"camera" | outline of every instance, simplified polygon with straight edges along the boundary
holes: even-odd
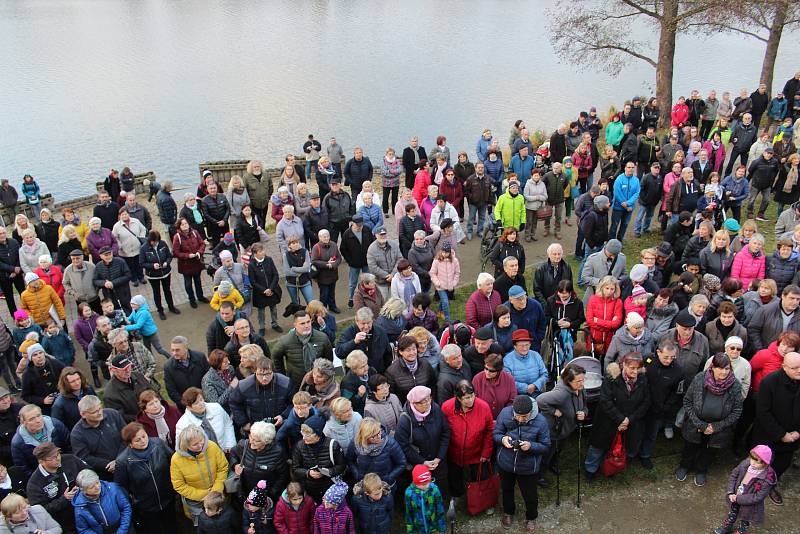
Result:
[[[519,440],[512,440],[511,442],[511,446],[513,450],[517,451],[521,449],[521,441]]]
[[[266,417],[268,418],[264,418],[262,421],[269,424],[275,424],[275,418],[271,417]]]

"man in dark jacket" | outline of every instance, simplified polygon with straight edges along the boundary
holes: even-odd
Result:
[[[126,423],[134,421],[139,412],[138,397],[140,393],[146,389],[160,389],[157,384],[153,384],[145,378],[143,374],[137,371],[133,371],[133,365],[126,355],[119,354],[114,357],[109,365],[111,379],[106,384],[104,392],[104,402],[106,407],[119,411]]]
[[[757,129],[753,122],[751,113],[745,113],[742,117],[741,121],[737,123],[731,134],[730,140],[733,145],[728,163],[725,170],[724,176],[730,176],[737,158],[741,157],[741,164],[747,166],[750,148],[756,140],[757,133]]]
[[[9,180],[4,178],[5,179],[0,180],[0,207],[10,209],[13,211],[18,202],[18,191],[10,184]],[[11,220],[6,224],[12,224]]]
[[[410,138],[409,146],[404,149],[402,155],[402,163],[405,174],[405,184],[407,189],[413,189],[415,181],[416,174],[420,168],[420,162],[427,159],[426,151],[424,147],[419,145],[417,136]]]
[[[468,202],[469,211],[465,229],[468,239],[472,239],[473,233],[473,226],[477,217],[477,235],[481,236],[483,233],[488,208],[493,198],[491,180],[485,172],[485,163],[478,161],[475,166],[475,173],[468,177],[464,184],[464,195]]]
[[[348,224],[355,212],[355,201],[348,193],[342,190],[341,183],[335,178],[330,182],[331,191],[324,198],[322,203],[327,210],[330,224],[328,229],[331,234],[331,242],[337,244],[340,235],[348,228]]]
[[[106,190],[103,190],[98,193],[98,202],[93,209],[93,216],[101,219],[101,227],[111,230],[118,220],[119,212],[119,205],[113,201]]]
[[[581,227],[581,222],[584,216],[590,212],[594,206],[594,199],[602,193],[599,185],[592,185],[588,191],[580,195],[575,201],[574,210],[578,227],[575,248],[575,256],[578,261],[582,260],[584,255],[584,245],[585,241]]]
[[[640,459],[643,466],[649,470],[653,468],[652,459],[652,449],[660,430],[665,426],[671,426],[680,407],[682,398],[678,392],[683,380],[683,373],[680,367],[675,362],[677,355],[677,347],[673,339],[665,338],[659,342],[656,355],[645,357],[645,365],[648,385],[650,392],[650,406],[644,421],[645,428],[640,453]]]
[[[224,234],[229,231],[228,220],[230,213],[230,206],[227,199],[224,194],[218,193],[218,187],[214,181],[206,187],[208,187],[208,194],[201,199],[200,204],[200,209],[205,223],[211,246],[214,247],[218,244]]]
[[[166,389],[169,396],[180,410],[183,411],[181,400],[183,393],[190,387],[202,388],[202,379],[210,367],[206,358],[201,352],[190,350],[188,340],[183,336],[176,336],[171,340],[170,352],[172,357],[164,363],[164,376]]]
[[[773,456],[771,466],[779,478],[791,464],[793,455],[800,445],[800,353],[790,352],[784,358],[782,368],[768,375],[761,381],[756,402],[756,417],[753,429],[753,439],[755,443],[766,444],[773,450]],[[775,504],[783,504],[783,498],[774,487],[769,495]]]
[[[13,462],[11,454],[11,442],[16,432],[19,421],[19,412],[22,407],[21,404],[13,402],[14,400],[8,389],[0,386],[0,464],[7,466],[11,466]]]
[[[648,170],[653,162],[657,162],[659,157],[661,148],[655,134],[655,129],[652,127],[648,127],[646,132],[640,139],[637,152],[638,172],[638,176],[643,176]]]
[[[177,211],[177,205],[171,194],[173,187],[172,181],[165,181],[158,193],[156,197],[156,204],[160,220],[168,230],[171,242],[176,232]]]
[[[7,306],[12,317],[17,308],[15,301],[13,289],[16,287],[17,291],[20,295],[25,291],[24,274],[20,266],[19,253],[19,243],[13,238],[8,236],[8,232],[6,227],[0,227],[0,288],[5,296]]]
[[[265,357],[259,359],[256,365],[256,373],[240,381],[230,397],[229,403],[232,417],[236,426],[241,428],[244,432],[248,431],[252,423],[271,418],[276,426],[280,426],[287,417],[292,409],[291,399],[293,392],[291,381],[287,376],[273,371],[272,361]]]
[[[656,208],[660,203],[663,195],[662,185],[663,183],[660,172],[661,168],[659,161],[655,161],[650,164],[650,172],[644,175],[641,181],[639,198],[638,199],[639,208],[634,223],[634,234],[636,238],[640,237],[642,233],[649,232],[653,215]]]
[[[599,251],[608,239],[608,213],[610,206],[610,202],[608,197],[604,195],[600,195],[594,198],[593,203],[594,208],[584,216],[580,223],[585,242],[584,249],[584,258],[586,258],[591,254]]]
[[[519,329],[527,330],[532,339],[531,349],[540,353],[541,343],[545,336],[546,324],[543,307],[536,299],[530,298],[522,288],[518,286],[513,286],[509,291],[509,300],[504,303],[511,311],[511,322]]]
[[[224,350],[234,332],[234,324],[237,319],[244,317],[240,311],[235,309],[232,303],[228,302],[222,302],[219,311],[207,328],[206,333],[207,351],[209,354],[215,349]]]
[[[752,103],[752,107],[751,112],[754,125],[758,128],[761,118],[769,105],[770,97],[768,93],[766,84],[761,83],[758,88],[758,89],[750,94],[750,99]]]
[[[111,299],[114,303],[116,309],[123,309],[126,314],[130,314],[131,310],[130,303],[131,295],[129,282],[132,276],[131,272],[126,262],[121,258],[113,256],[111,247],[105,246],[100,251],[101,262],[96,264],[93,280],[94,286],[98,289],[102,289],[105,298]]]
[[[664,234],[664,241],[671,244],[675,259],[682,258],[683,252],[685,248],[692,236],[694,226],[694,222],[691,213],[687,211],[682,211],[678,217],[678,221],[669,224]],[[668,280],[667,276],[664,281]]]
[[[356,147],[354,150],[354,157],[347,161],[344,170],[344,186],[350,186],[353,199],[362,191],[362,184],[366,181],[371,181],[373,176],[373,167],[369,158],[364,156],[362,148]]]
[[[22,407],[19,412],[20,423],[11,442],[11,452],[13,465],[23,473],[24,479],[27,479],[36,468],[36,462],[33,452],[34,448],[44,442],[51,442],[58,447],[66,451],[70,450],[69,431],[61,421],[42,414],[41,409],[35,405],[29,404]]]
[[[564,124],[560,124],[555,132],[551,135],[549,148],[550,152],[550,159],[551,163],[561,163],[568,154],[567,131],[567,126]]]
[[[340,248],[340,252],[347,263],[349,267],[348,302],[348,308],[353,309],[353,296],[358,285],[359,277],[361,273],[369,272],[367,266],[367,251],[370,245],[374,241],[374,237],[371,231],[363,225],[363,218],[359,215],[354,215],[349,226],[342,236],[342,242]]]
[[[763,152],[762,156],[756,159],[749,167],[748,179],[750,183],[750,191],[747,206],[747,218],[752,220],[756,199],[761,194],[761,202],[757,214],[757,220],[766,221],[765,214],[767,208],[770,200],[770,193],[780,170],[780,165],[778,161],[774,156],[774,152],[773,148],[768,146]]]
[[[111,409],[104,409],[101,401],[95,395],[86,395],[78,403],[81,419],[72,430],[70,437],[72,449],[74,454],[89,465],[103,480],[112,481],[115,467],[115,460],[125,447],[120,434],[126,423],[118,411]]]
[[[362,350],[367,356],[369,365],[382,374],[392,361],[392,352],[387,335],[379,326],[374,325],[374,319],[372,311],[365,307],[356,311],[355,323],[343,331],[336,347],[336,353],[345,357],[354,350]]]
[[[800,287],[792,284],[784,288],[779,298],[764,306],[758,308],[748,324],[748,343],[753,353],[766,348],[777,339],[781,332],[789,330],[800,333]]]
[[[689,112],[689,116],[688,121],[691,126],[698,127],[702,116],[706,107],[706,102],[702,99],[698,90],[693,90],[690,95],[690,98],[686,102]]]
[[[508,300],[508,292],[512,286],[517,285],[521,287],[527,292],[527,285],[523,274],[519,273],[519,259],[513,256],[506,256],[502,261],[503,273],[495,280],[494,289],[499,292],[502,303]]]
[[[309,196],[310,209],[308,210],[303,218],[303,228],[306,241],[305,248],[310,252],[313,246],[319,241],[318,234],[320,230],[330,228],[329,215],[328,211],[321,203],[319,193],[313,191]]]
[[[553,243],[548,246],[547,251],[548,259],[538,265],[533,277],[533,290],[535,298],[544,306],[548,298],[555,294],[559,281],[564,280],[572,281],[573,277],[571,268],[567,262],[563,259],[563,247],[558,243]]]
[[[58,393],[58,381],[64,366],[60,361],[46,354],[42,345],[36,343],[28,346],[27,355],[30,360],[22,375],[21,398],[27,402],[39,406],[46,415],[50,414],[52,406]]]
[[[54,443],[43,443],[35,448],[33,453],[39,466],[33,473],[27,483],[27,497],[30,505],[41,505],[59,524],[65,532],[73,531],[75,526],[74,511],[71,502],[72,498],[77,494],[76,477],[79,472],[90,467],[87,464],[72,454],[62,454],[59,448]]]
[[[473,338],[474,344],[467,347],[462,354],[463,358],[469,366],[474,377],[483,372],[485,368],[484,358],[490,354],[504,355],[503,349],[493,338],[493,332],[491,327],[483,327],[476,330]]]
[[[472,379],[472,372],[470,366],[463,361],[461,349],[456,344],[448,344],[443,347],[441,351],[442,361],[439,367],[439,373],[437,381],[437,401],[440,406],[446,401],[454,396],[454,388],[457,383],[462,380],[466,380],[471,383]]]
[[[414,244],[414,233],[419,230],[425,231],[425,223],[419,215],[416,204],[407,204],[405,207],[405,215],[400,221],[399,244],[402,256],[408,258],[408,252]]]
[[[691,166],[694,176],[696,182],[704,185],[708,182],[710,175],[714,170],[713,166],[708,157],[708,151],[705,149],[701,149],[698,154],[698,158],[693,162]]]

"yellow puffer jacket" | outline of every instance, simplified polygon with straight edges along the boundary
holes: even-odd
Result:
[[[223,452],[216,443],[207,440],[203,451],[195,457],[180,449],[174,453],[171,460],[170,473],[172,485],[180,496],[193,501],[201,501],[208,493],[209,489],[224,493],[224,482],[228,475],[228,462]],[[184,512],[190,517],[188,510],[184,505]]]
[[[82,245],[84,252],[88,254],[88,250],[86,241],[86,237],[89,231],[88,225],[82,221],[76,226],[73,222],[78,238]],[[61,226],[58,231],[59,239],[60,239],[62,232],[63,226]]]
[[[48,321],[52,318],[49,312],[51,305],[54,306],[62,322],[66,319],[64,306],[54,289],[50,286],[39,280],[40,287],[36,288],[32,284],[20,295],[22,308],[30,315],[34,322],[44,327]]]

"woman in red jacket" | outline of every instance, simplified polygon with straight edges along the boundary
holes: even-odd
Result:
[[[461,498],[465,492],[464,470],[469,469],[468,480],[483,480],[489,477],[490,471],[489,462],[492,455],[493,446],[492,435],[494,427],[494,420],[488,404],[476,396],[475,390],[468,380],[461,380],[454,387],[455,396],[442,404],[442,411],[450,425],[451,435],[447,454],[449,487],[454,498]]]
[[[484,371],[480,372],[473,377],[472,383],[478,398],[486,402],[490,408],[492,417],[496,419],[504,407],[511,406],[517,394],[515,381],[512,375],[503,369],[503,358],[500,354],[490,353],[484,358]]]
[[[172,240],[173,255],[178,259],[178,272],[183,275],[185,289],[192,307],[197,309],[197,301],[207,303],[211,302],[202,293],[202,283],[200,275],[204,267],[202,258],[205,250],[205,242],[197,230],[191,228],[189,221],[182,216],[177,222],[178,230]],[[194,281],[195,291],[191,288]]]
[[[454,169],[450,168],[445,171],[445,177],[439,185],[439,194],[444,195],[448,203],[453,205],[459,217],[463,220],[464,215],[463,210],[464,200],[463,183],[456,178]]]
[[[594,346],[595,354],[598,358],[604,354],[616,330],[621,326],[623,319],[622,302],[620,298],[620,289],[618,281],[612,276],[605,276],[599,283],[595,294],[591,296],[587,304],[586,315],[586,320]]]
[[[677,102],[673,107],[671,113],[671,126],[681,128],[686,125],[689,117],[689,109],[685,102],[685,97],[680,96]]]
[[[588,177],[593,171],[593,161],[591,151],[586,143],[582,142],[575,151],[572,156],[573,162],[573,166],[578,172],[578,180],[581,194],[585,193],[587,189]]]
[[[760,387],[760,383],[763,378],[774,371],[781,369],[785,355],[791,352],[796,352],[800,347],[800,334],[793,331],[784,331],[779,336],[777,340],[771,343],[768,347],[757,352],[750,361],[752,376],[752,391],[757,393]]]
[[[141,424],[149,437],[159,437],[171,448],[176,447],[176,425],[181,416],[181,414],[175,406],[164,401],[156,391],[151,389],[146,389],[139,393],[138,400],[140,411],[137,417],[137,422]]]

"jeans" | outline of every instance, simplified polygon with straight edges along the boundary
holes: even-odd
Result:
[[[311,178],[311,174],[312,166],[314,166],[315,167],[318,160],[313,161],[309,160],[306,161],[305,170],[305,175],[307,183],[310,182]]]
[[[291,285],[287,284],[287,289],[289,293],[290,297],[292,303],[296,304],[300,304],[298,296],[298,289],[302,295],[305,300],[307,305],[314,298],[311,284],[310,282],[298,288]]]
[[[320,297],[320,301],[329,309],[336,308],[335,296],[335,292],[336,282],[329,284],[324,284],[318,283]]]
[[[584,467],[587,472],[593,474],[598,471],[606,453],[604,449],[599,449],[589,444],[584,462]]]
[[[504,514],[514,515],[516,507],[514,495],[514,486],[518,483],[526,508],[526,520],[535,520],[538,516],[538,485],[539,473],[528,475],[515,474],[498,468],[501,482],[502,508]]]
[[[196,302],[196,298],[203,298],[202,284],[201,277],[200,273],[194,275],[183,275],[184,286],[188,297],[190,302]],[[194,282],[194,292],[192,286],[192,282]]]
[[[655,206],[649,207],[639,204],[637,213],[635,218],[634,233],[637,237],[643,233],[649,232],[653,216],[655,210]]]
[[[468,236],[473,236],[473,224],[477,215],[477,235],[482,235],[487,214],[487,205],[475,205],[468,202],[468,218],[466,224],[466,232]]]
[[[156,307],[159,312],[163,312],[162,295],[162,289],[169,309],[171,310],[175,308],[171,291],[170,282],[170,277],[168,276],[161,279],[148,279],[153,292],[153,296]]]
[[[450,324],[450,315],[449,298],[447,290],[437,290],[437,294],[439,295],[440,303],[440,309],[443,313],[445,317],[445,321]]]
[[[651,458],[652,454],[652,450],[658,434],[665,425],[666,421],[654,416],[655,417],[648,417],[643,421],[645,426],[644,435],[640,451],[640,457],[644,459]]]
[[[575,249],[575,255],[577,259],[581,260],[583,257],[585,238],[583,234],[582,230],[580,226],[580,221],[578,221],[577,227],[577,231]]]
[[[142,335],[144,345],[147,349],[152,351],[151,347],[155,348],[157,352],[169,359],[171,355],[164,347],[161,342],[157,332],[153,334],[148,336]]]
[[[266,307],[256,307],[257,313],[260,329],[260,330],[265,331],[266,329]],[[277,305],[269,305],[271,319],[271,323],[273,327],[278,324],[278,318]]]
[[[348,292],[349,300],[353,300],[354,293],[358,285],[361,272],[362,273],[368,273],[369,271],[367,267],[349,267],[349,279]]]
[[[752,218],[754,207],[758,196],[761,195],[761,202],[758,211],[758,216],[763,217],[770,201],[771,190],[769,186],[763,189],[758,189],[751,186],[747,206],[747,210],[748,218]]]
[[[631,218],[632,212],[627,210],[618,210],[614,209],[612,212],[612,216],[609,231],[609,239],[618,239],[621,243],[624,239],[624,236]]]

